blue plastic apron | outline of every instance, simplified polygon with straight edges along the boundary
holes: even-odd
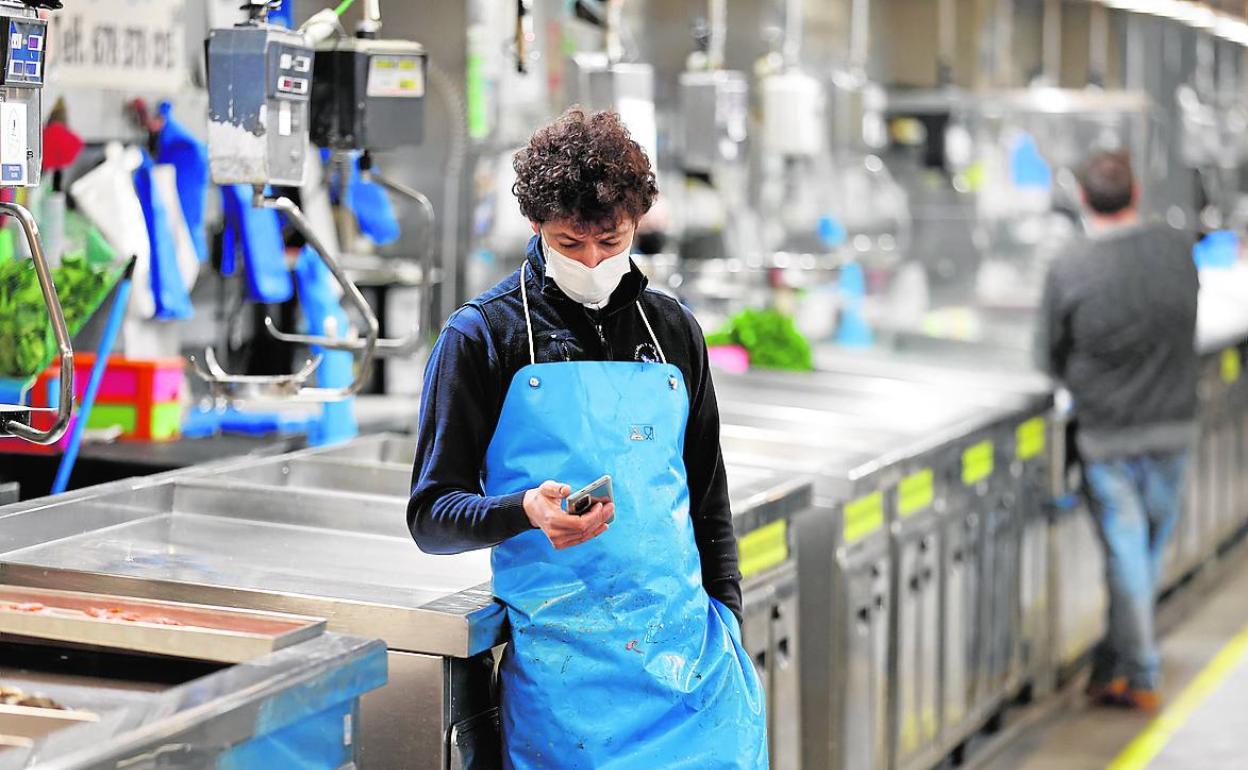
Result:
[[[584,361],[536,364],[524,269],[521,278],[531,363],[513,377],[485,462],[484,485],[487,495],[516,493],[553,478],[578,488],[608,472],[612,477],[617,516],[607,532],[584,544],[557,552],[540,529],[522,533],[493,549],[494,594],[507,608],[512,634],[500,671],[505,768],[763,770],[768,767],[763,691],[740,641],[740,627],[730,611],[705,593],[690,515],[683,451],[689,401],[680,369],[667,363],[651,330],[662,363]]]

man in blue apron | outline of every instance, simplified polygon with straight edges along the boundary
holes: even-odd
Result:
[[[538,132],[516,158],[515,196],[536,232],[520,270],[452,315],[427,366],[408,523],[422,550],[444,554],[491,546],[495,594],[507,609],[512,637],[500,669],[505,768],[663,768],[763,770],[767,765],[763,692],[740,640],[740,579],[719,436],[719,420],[702,331],[677,301],[650,289],[628,256],[638,222],[658,195],[649,161],[614,114],[571,111]],[[578,516],[565,511],[564,498],[604,475],[612,476],[613,500]]]

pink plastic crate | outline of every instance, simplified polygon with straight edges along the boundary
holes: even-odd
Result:
[[[128,359],[118,356],[111,356],[97,395],[96,403],[131,404],[142,407],[179,400],[181,390],[183,363],[180,358],[157,359]],[[31,397],[34,405],[49,405],[55,401],[59,366],[53,366],[40,375]],[[95,357],[94,353],[74,353],[75,371],[74,383],[75,397],[81,399],[85,392]]]

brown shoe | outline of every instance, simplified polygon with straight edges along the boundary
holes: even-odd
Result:
[[[1086,692],[1087,698],[1099,705],[1123,705],[1124,699],[1128,691],[1128,683],[1124,677],[1117,677],[1107,683],[1095,682],[1089,682]]]
[[[1161,694],[1157,690],[1128,688],[1122,696],[1122,703],[1125,707],[1149,714],[1154,714],[1161,710],[1162,702]]]

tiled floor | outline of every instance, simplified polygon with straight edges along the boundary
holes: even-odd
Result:
[[[1081,702],[1046,727],[1030,733],[989,766],[987,770],[1102,770],[1108,767],[1138,733],[1147,728],[1151,719],[1122,711],[1088,707]],[[1129,770],[1231,770],[1248,769],[1248,662],[1240,662],[1187,718],[1152,762]],[[1241,547],[1234,556],[1240,561],[1162,641],[1164,668],[1163,691],[1169,704],[1233,637],[1248,625],[1248,556]]]

